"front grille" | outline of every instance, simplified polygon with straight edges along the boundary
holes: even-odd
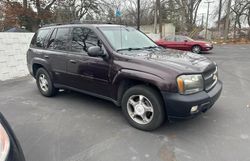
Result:
[[[208,91],[212,89],[216,84],[218,80],[218,70],[216,65],[215,67],[212,67],[214,68],[208,70],[203,73],[204,81],[205,90]]]

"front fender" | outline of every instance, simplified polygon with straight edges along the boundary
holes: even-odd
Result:
[[[126,69],[122,69],[117,73],[112,82],[113,85],[119,84],[122,81],[128,79],[136,80],[141,81],[143,82],[152,84],[159,88],[159,90],[164,90],[168,89],[168,84],[164,79],[159,76],[150,73],[139,71]]]
[[[112,82],[112,87],[113,85],[114,89],[117,89],[114,94],[114,98],[115,97],[119,95],[119,87],[121,83],[127,80],[133,80],[142,82],[150,84],[155,86],[161,91],[167,91],[171,92],[175,90],[176,90],[175,82],[171,82],[162,78],[163,77],[158,76],[154,74],[140,71],[126,69],[122,69],[116,74]]]

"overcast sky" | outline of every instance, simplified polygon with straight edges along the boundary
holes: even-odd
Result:
[[[210,10],[209,21],[208,23],[209,27],[210,27],[214,26],[216,21],[218,20],[218,16],[214,17],[214,15],[213,15],[216,11],[217,9],[218,11],[219,1],[220,0],[209,0],[208,1],[214,1],[212,2],[214,3],[210,3]],[[198,24],[201,24],[202,14],[203,12],[204,14],[204,25],[205,25],[207,13],[208,4],[204,2],[208,2],[206,1],[208,0],[205,0],[203,0],[200,5],[200,7],[198,11],[198,16],[197,20],[199,20]]]

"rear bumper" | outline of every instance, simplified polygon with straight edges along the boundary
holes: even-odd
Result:
[[[32,69],[32,65],[31,64],[27,64],[28,72],[29,70],[30,75],[34,77],[33,70]]]
[[[183,95],[176,93],[174,93],[162,92],[168,116],[169,120],[178,119],[186,119],[191,118],[197,115],[210,109],[219,97],[221,93],[222,89],[222,84],[219,80],[218,82],[214,88],[208,92],[203,91],[195,94],[189,95]],[[191,113],[191,108],[194,106],[198,106],[198,109],[196,113]]]

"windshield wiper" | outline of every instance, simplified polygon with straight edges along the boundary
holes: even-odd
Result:
[[[149,47],[135,48],[129,48],[119,49],[116,51],[120,51],[127,50],[129,51],[134,50],[141,50],[148,49],[159,48],[159,46],[147,46]]]
[[[119,49],[116,51],[120,51],[129,50],[127,51],[136,50],[142,50],[144,48],[125,48],[123,49]]]
[[[150,46],[146,47],[141,48],[143,49],[149,49],[158,48],[160,46]]]

